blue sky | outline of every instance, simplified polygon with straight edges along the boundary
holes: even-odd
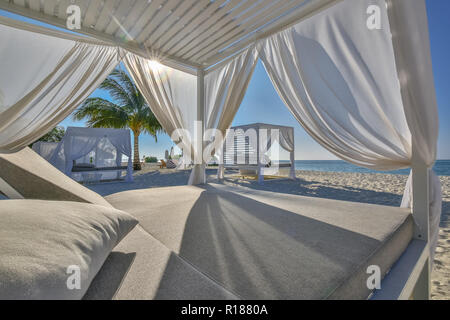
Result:
[[[271,83],[261,63],[258,63],[253,77],[241,106],[234,120],[233,125],[261,122],[291,126],[295,128],[296,153],[296,160],[323,160],[336,159],[335,157],[310,138],[290,113],[278,96]],[[450,74],[450,61],[448,57],[450,50],[450,18],[450,0],[427,0],[427,5],[434,76],[440,119],[440,133],[438,145],[438,159],[450,159],[450,82],[447,78]],[[152,137],[145,135],[141,136],[140,145],[141,155],[163,157],[165,150],[174,145],[166,134],[160,134],[156,143]],[[60,124],[66,126],[83,126],[84,122],[74,122],[69,118]],[[108,98],[108,94],[97,89],[92,96],[99,96]],[[0,15],[17,17],[0,10]],[[281,158],[288,158],[288,154],[284,153]]]

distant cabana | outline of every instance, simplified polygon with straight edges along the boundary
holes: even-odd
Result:
[[[58,148],[59,142],[48,142],[38,141],[32,145],[32,149],[43,158],[49,162],[52,158],[57,148]]]
[[[218,170],[218,178],[223,179],[225,169],[239,169],[242,175],[257,175],[259,183],[263,183],[265,175],[274,175],[278,174],[281,167],[290,168],[289,178],[295,179],[295,155],[294,128],[290,127],[270,124],[258,123],[250,124],[233,127],[228,131],[223,148],[223,161]],[[290,153],[290,163],[273,162],[268,156],[272,146],[276,143]]]
[[[91,128],[69,127],[64,137],[57,147],[49,162],[66,174],[77,181],[82,182],[113,180],[122,179],[122,172],[126,172],[125,181],[133,181],[132,172],[131,139],[129,130],[100,128]],[[122,156],[128,157],[128,162],[126,166],[122,166]]]

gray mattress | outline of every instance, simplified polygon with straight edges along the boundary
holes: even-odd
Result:
[[[211,184],[203,188],[188,186],[129,191],[106,197],[113,206],[131,213],[140,220],[140,227],[119,245],[101,270],[86,297],[91,299],[102,298],[148,298],[177,299],[215,298],[264,299],[365,299],[372,293],[366,286],[368,265],[378,265],[384,275],[401,255],[411,241],[413,233],[413,221],[408,210],[397,208],[248,190]]]

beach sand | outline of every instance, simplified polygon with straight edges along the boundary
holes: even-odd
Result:
[[[348,173],[306,171],[297,171],[298,181],[293,181],[285,179],[267,181],[262,187],[255,181],[240,178],[236,172],[228,171],[223,183],[241,187],[307,196],[366,203],[395,206],[400,205],[407,177],[402,175],[378,174]],[[439,239],[434,262],[434,269],[432,275],[432,299],[450,299],[450,177],[441,177],[443,189],[443,210],[440,228]],[[169,186],[183,185],[187,183],[190,171],[186,170],[180,171],[165,169],[160,170],[154,165],[145,165],[143,170],[134,174],[135,181],[131,183],[107,183],[88,185],[88,187],[104,196],[110,194],[127,190]],[[207,169],[208,182],[216,182],[216,169]]]

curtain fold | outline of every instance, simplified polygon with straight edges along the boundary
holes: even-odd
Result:
[[[0,78],[0,91],[2,98],[0,102],[0,151],[5,152],[14,152],[20,150],[44,135],[64,119],[94,91],[116,66],[120,60],[119,51],[116,47],[73,41],[24,30],[0,24],[0,67],[3,73],[9,76]]]
[[[378,170],[391,170],[410,167],[415,163],[425,164],[431,167],[436,157],[437,129],[437,113],[428,43],[425,4],[423,0],[413,1],[390,1],[389,7],[384,0],[346,0],[292,27],[261,42],[259,47],[261,59],[274,86],[282,99],[296,119],[315,140],[328,150],[340,158],[356,165]],[[430,215],[431,232],[436,240],[440,210],[439,202],[440,186],[434,174],[430,174],[431,191],[435,198],[431,204],[435,212]],[[370,4],[380,7],[380,29],[368,28],[366,10]]]
[[[168,135],[172,137],[182,150],[184,155],[188,158],[193,155],[192,148],[192,143],[197,117],[197,80],[196,76],[162,65],[155,61],[147,59],[132,53],[129,53],[124,57],[123,62],[133,79],[136,85],[144,96],[149,106],[161,125]]]
[[[294,130],[291,128],[282,128],[280,131],[279,142],[282,148],[283,148],[289,152],[290,152],[290,158],[291,166],[289,174],[289,178],[291,179],[295,179],[296,178],[295,169],[295,149]]]
[[[255,48],[251,47],[226,64],[206,74],[204,78],[205,96],[205,126],[206,132],[201,135],[197,121],[197,77],[192,75],[160,64],[156,62],[131,53],[127,54],[123,61],[140,91],[142,92],[153,112],[164,129],[183,150],[184,156],[193,160],[196,150],[192,147],[196,140],[206,137],[214,143],[216,137],[210,129],[217,129],[224,135],[225,131],[229,128],[243,98],[254,70],[257,59],[257,52]],[[195,165],[191,172],[188,184],[194,184],[204,173],[206,165]]]
[[[387,0],[387,9],[391,30],[398,77],[400,82],[403,105],[408,126],[413,134],[411,139],[412,151],[411,164],[424,164],[429,168],[430,233],[430,246],[432,260],[434,255],[437,244],[442,207],[442,187],[439,179],[432,168],[436,160],[437,150],[437,142],[439,131],[439,122],[433,75],[426,5],[424,0],[409,1],[401,0]],[[412,177],[410,174],[402,203],[402,207],[412,208]]]
[[[227,63],[216,68],[205,75],[205,106],[206,130],[210,130],[210,134],[205,139],[209,141],[215,146],[210,150],[214,149],[222,158],[222,146],[226,136],[226,132],[230,127],[235,116],[242,102],[251,79],[258,60],[258,54],[255,46],[251,46],[246,50]],[[220,159],[217,175],[219,179],[223,178],[224,172],[223,159]],[[222,139],[216,139],[219,132]]]

